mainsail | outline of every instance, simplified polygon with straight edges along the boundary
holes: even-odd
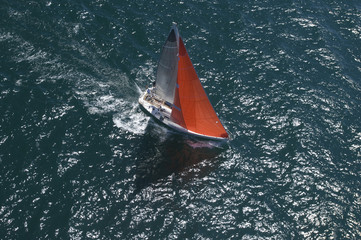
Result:
[[[163,47],[162,51],[158,65],[157,71],[155,91],[156,95],[162,99],[170,103],[173,103],[176,83],[177,77],[178,53],[178,40],[179,36],[178,31],[176,25],[173,25],[170,32],[168,37]]]
[[[228,134],[221,123],[208,98],[204,90],[193,66],[189,56],[186,50],[181,37],[179,37],[179,52],[178,56],[177,79],[175,90],[173,105],[171,116],[172,121],[186,129],[194,132],[198,134],[214,137],[228,138]]]

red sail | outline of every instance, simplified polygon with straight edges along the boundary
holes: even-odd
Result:
[[[228,135],[216,114],[205,92],[197,75],[182,41],[181,37],[179,37],[179,58],[178,65],[177,84],[174,99],[174,105],[171,116],[173,121],[185,128],[196,133],[208,136],[226,138],[228,138]]]

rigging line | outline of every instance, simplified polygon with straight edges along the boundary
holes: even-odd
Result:
[[[167,48],[172,49],[177,48],[177,46],[173,47],[169,46],[163,46],[163,48]]]
[[[166,66],[161,63],[158,64],[167,69],[173,70],[174,68]]]

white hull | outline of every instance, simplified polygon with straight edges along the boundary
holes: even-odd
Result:
[[[145,111],[160,122],[169,127],[180,132],[189,134],[193,136],[204,138],[212,140],[223,141],[228,140],[225,138],[210,136],[197,133],[189,130],[175,123],[171,120],[171,116],[172,108],[168,105],[162,100],[152,94],[153,88],[149,88],[141,95],[138,101]]]

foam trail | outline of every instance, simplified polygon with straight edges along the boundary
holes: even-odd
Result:
[[[150,118],[144,114],[140,111],[137,103],[134,103],[129,105],[129,103],[124,102],[124,106],[122,106],[122,110],[121,113],[118,113],[113,116],[113,121],[116,126],[121,129],[127,132],[130,132],[134,134],[143,134],[148,124],[148,122]]]

